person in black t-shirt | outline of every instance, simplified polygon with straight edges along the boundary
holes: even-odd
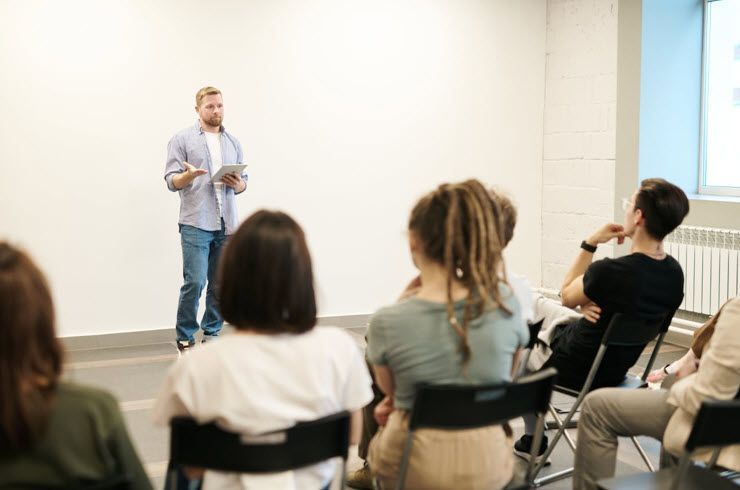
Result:
[[[604,332],[614,314],[621,313],[646,317],[673,315],[683,299],[683,273],[678,262],[663,250],[663,238],[680,224],[689,211],[689,203],[684,191],[663,179],[645,179],[630,199],[623,198],[624,224],[607,223],[581,244],[581,250],[565,276],[560,293],[561,303],[539,297],[535,304],[535,319],[544,320],[538,339],[542,342],[534,348],[526,369],[530,371],[554,366],[558,371],[558,384],[577,390],[581,390],[594,359]],[[593,383],[593,388],[616,385],[622,381],[628,370],[638,359],[644,347],[607,350]],[[597,246],[615,240],[621,244],[626,237],[631,239],[631,254],[614,259],[606,258],[592,262]],[[515,445],[515,453],[528,459],[536,420],[533,415],[525,418],[525,434]],[[547,446],[546,436],[539,453],[544,453]],[[571,309],[581,308],[581,315]]]

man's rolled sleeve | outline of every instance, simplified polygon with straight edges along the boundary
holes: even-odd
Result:
[[[241,144],[238,140],[234,139],[235,144],[237,153],[237,163],[244,163],[244,159],[243,152]],[[245,186],[243,190],[239,192],[235,192],[237,195],[242,193],[247,190],[248,184],[248,175],[245,168],[241,174],[241,179],[245,182]]]
[[[186,157],[182,145],[177,136],[174,136],[168,144],[167,153],[167,159],[164,177],[168,188],[170,191],[175,192],[180,191],[174,186],[173,177],[177,174],[184,172],[184,167],[183,163]]]

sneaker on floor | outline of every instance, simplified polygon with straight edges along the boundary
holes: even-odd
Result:
[[[201,343],[206,344],[204,343],[212,342],[218,339],[220,337],[217,335],[203,335]]]
[[[533,436],[525,434],[514,444],[514,453],[518,456],[529,462],[531,458],[531,450],[533,442]],[[543,435],[543,436],[539,451],[537,454],[536,463],[540,463],[541,457],[547,449],[548,445],[548,438]],[[545,464],[547,467],[552,462],[548,459]]]
[[[368,465],[364,464],[362,468],[356,470],[348,473],[346,481],[346,485],[352,488],[359,489],[373,489],[372,481],[372,477]]]
[[[184,355],[194,348],[196,342],[192,341],[177,341],[176,343],[178,350],[178,355],[180,356]]]

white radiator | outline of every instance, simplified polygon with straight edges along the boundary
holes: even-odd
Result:
[[[740,230],[728,230],[688,226],[681,226],[665,239],[665,250],[681,264],[684,274],[684,300],[679,309],[709,315],[716,312],[725,301],[740,294]]]

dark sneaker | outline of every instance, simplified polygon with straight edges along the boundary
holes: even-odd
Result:
[[[203,335],[201,343],[206,343],[214,341],[218,339],[220,337],[217,335]]]
[[[372,481],[372,477],[368,465],[364,464],[362,468],[348,473],[346,481],[346,485],[352,488],[359,489],[373,489]]]
[[[179,357],[180,356],[184,355],[188,352],[195,346],[195,342],[193,341],[177,341],[176,343],[178,350]]]
[[[514,453],[518,456],[529,462],[531,458],[531,452],[533,441],[533,436],[525,434],[514,444]],[[537,455],[536,463],[540,463],[541,457],[547,449],[548,445],[548,438],[543,435],[543,436],[539,451]],[[549,460],[545,462],[545,466],[551,465]]]

